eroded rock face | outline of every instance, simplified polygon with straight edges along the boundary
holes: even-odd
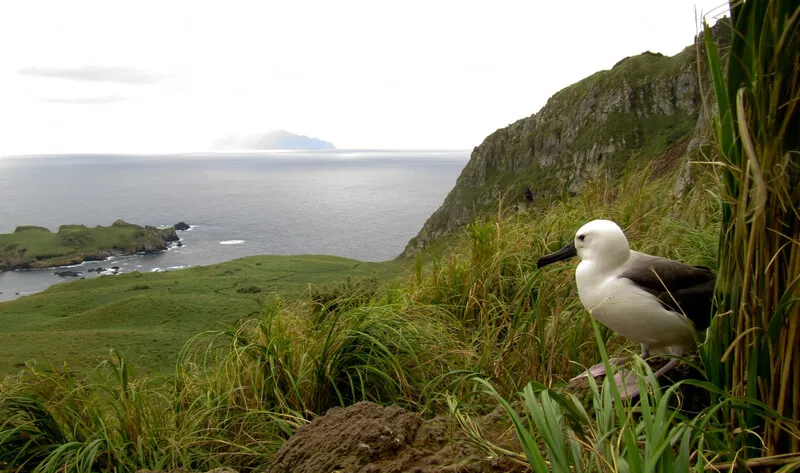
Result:
[[[269,473],[311,473],[336,471],[365,473],[414,472],[420,473],[447,472],[514,472],[527,470],[508,459],[487,459],[485,453],[467,442],[464,436],[448,418],[442,417],[426,420],[415,414],[398,407],[384,407],[368,402],[361,402],[346,408],[334,408],[299,430],[281,447],[268,470]],[[504,415],[498,412],[482,419],[484,433],[501,443],[508,444],[516,440],[501,437],[508,431]]]
[[[553,200],[579,191],[588,180],[597,177],[616,178],[630,163],[643,164],[680,145],[691,143],[693,150],[703,143],[702,108],[696,46],[691,46],[671,58],[650,51],[621,60],[610,70],[599,72],[556,93],[539,112],[496,131],[473,150],[471,157],[442,206],[429,218],[418,235],[409,242],[402,256],[410,257],[443,236],[472,222],[475,217],[490,211],[496,212],[501,198],[505,210],[521,209],[538,199]],[[713,36],[723,38],[730,34],[726,23],[720,20],[714,28]]]

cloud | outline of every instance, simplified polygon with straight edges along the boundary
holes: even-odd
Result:
[[[60,98],[47,98],[40,100],[40,102],[66,104],[104,104],[120,102],[129,100],[123,96],[97,96],[95,97]]]
[[[73,68],[45,67],[29,66],[19,70],[19,74],[39,77],[98,82],[109,82],[131,84],[155,84],[169,77],[165,75],[146,71],[139,69],[127,67],[87,66]]]

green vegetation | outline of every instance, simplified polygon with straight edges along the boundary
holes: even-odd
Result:
[[[241,319],[257,317],[268,301],[275,297],[293,299],[306,292],[309,284],[321,284],[342,279],[346,276],[387,278],[398,274],[402,265],[387,263],[365,263],[344,258],[311,255],[294,257],[276,256],[249,257],[216,265],[169,272],[120,274],[57,284],[43,292],[0,304],[0,374],[17,373],[25,361],[36,359],[60,366],[66,361],[73,369],[91,367],[107,357],[111,347],[126,355],[128,361],[146,371],[159,370],[172,372],[180,349],[190,337],[204,330],[229,328]]]
[[[796,471],[800,466],[800,382],[798,378],[800,335],[800,166],[800,139],[794,130],[800,129],[800,11],[796,2],[751,0],[731,3],[733,34],[727,73],[723,72],[719,53],[706,28],[705,45],[709,58],[717,108],[715,186],[721,216],[718,249],[717,314],[700,349],[702,367],[708,382],[684,381],[663,392],[645,389],[654,376],[646,365],[638,374],[639,389],[646,392],[633,407],[622,403],[617,389],[607,379],[600,392],[592,382],[592,412],[571,396],[547,390],[544,386],[529,384],[522,394],[527,424],[493,386],[483,381],[485,391],[500,401],[512,419],[530,466],[536,471],[723,471]],[[681,384],[698,386],[710,394],[709,406],[693,417],[669,407]],[[598,346],[604,351],[601,334],[595,325]],[[480,434],[473,431],[473,438],[480,443]],[[608,356],[603,352],[608,370]]]
[[[715,259],[718,224],[713,196],[697,188],[679,202],[669,197],[673,176],[650,180],[646,172],[632,172],[614,187],[598,180],[577,196],[540,213],[522,214],[475,222],[426,263],[421,260],[409,274],[386,283],[386,278],[403,270],[398,264],[359,265],[349,260],[320,258],[318,267],[280,279],[279,266],[298,268],[315,261],[317,256],[301,262],[281,257],[248,258],[217,266],[165,273],[100,278],[57,286],[41,294],[12,302],[18,312],[6,320],[17,320],[28,309],[18,304],[39,304],[52,315],[41,327],[91,301],[107,298],[105,315],[94,318],[90,309],[71,325],[77,329],[91,322],[107,331],[132,316],[120,309],[127,304],[150,302],[137,314],[188,335],[216,316],[201,315],[204,321],[188,322],[217,301],[229,313],[228,327],[200,334],[183,347],[173,375],[151,379],[136,377],[126,359],[111,359],[92,372],[77,374],[54,363],[52,372],[40,364],[4,381],[0,389],[0,460],[19,465],[18,454],[43,470],[87,471],[115,466],[118,471],[179,467],[198,469],[227,465],[244,471],[263,470],[278,447],[298,426],[330,407],[364,399],[411,408],[429,415],[448,412],[448,394],[462,400],[460,415],[480,412],[491,404],[471,378],[488,379],[501,396],[510,396],[532,379],[546,386],[558,386],[601,357],[591,334],[591,323],[576,297],[571,265],[555,265],[537,271],[536,258],[571,237],[576,223],[602,215],[617,221],[625,228],[635,248],[697,264],[711,264]],[[179,300],[198,299],[181,318],[169,319],[168,302],[175,292],[185,291]],[[260,268],[273,274],[284,290],[244,276]],[[615,354],[627,352],[627,342],[602,330],[601,337]],[[126,356],[144,356],[158,344],[148,343],[121,349]],[[255,285],[263,292],[241,295],[237,289]],[[323,274],[325,264],[340,263],[339,270]],[[81,283],[86,300],[73,290]]]
[[[724,79],[714,47],[708,43],[718,105],[718,161],[706,164],[696,186],[680,198],[671,193],[675,175],[628,169],[618,182],[593,179],[578,194],[546,207],[508,215],[500,209],[493,217],[476,221],[438,246],[437,255],[418,258],[408,274],[392,279],[403,270],[398,264],[357,265],[353,261],[321,257],[246,259],[214,267],[120,279],[130,290],[97,292],[110,312],[93,323],[114,325],[107,315],[121,313],[116,302],[148,300],[154,291],[167,298],[176,277],[195,287],[192,316],[213,303],[209,289],[230,298],[220,303],[240,319],[227,328],[198,334],[181,349],[174,374],[152,378],[137,377],[124,357],[116,355],[91,372],[76,374],[66,367],[30,367],[0,383],[0,468],[11,471],[64,472],[184,468],[197,470],[229,465],[242,471],[264,471],[275,451],[297,428],[327,408],[364,399],[405,406],[428,415],[449,411],[488,455],[513,455],[536,471],[577,472],[627,472],[744,471],[765,468],[787,472],[800,468],[797,376],[800,317],[798,291],[800,173],[797,168],[798,136],[787,131],[798,129],[798,7],[789,1],[750,1],[733,5],[733,20],[739,38],[733,42],[730,74]],[[648,364],[632,357],[642,395],[635,403],[624,402],[609,377],[599,386],[590,380],[585,399],[562,389],[567,380],[601,358],[611,373],[610,356],[627,355],[629,344],[596,324],[584,311],[576,295],[572,262],[536,269],[536,258],[572,238],[577,224],[602,216],[619,222],[635,249],[718,269],[718,309],[700,354],[701,380],[683,380],[661,391]],[[498,403],[507,410],[524,451],[511,453],[486,441],[472,419]],[[65,299],[42,305],[42,327],[61,314],[67,319],[86,302],[66,284],[39,295]],[[139,314],[167,318],[167,299],[155,298]],[[267,272],[294,267],[293,275],[273,274],[271,281],[239,277],[257,271],[255,265]],[[92,285],[123,283],[103,278],[81,282],[90,293]],[[22,307],[4,322],[12,324],[25,314]],[[326,265],[352,266],[322,274]],[[315,272],[297,269],[319,263]]]
[[[785,428],[785,418],[796,430],[800,425],[800,290],[800,137],[797,132],[800,128],[800,5],[788,0],[731,2],[732,22],[736,33],[733,37],[726,76],[723,72],[715,45],[706,41],[718,110],[717,131],[720,167],[717,176],[721,203],[722,225],[719,241],[719,283],[717,288],[720,314],[710,332],[714,335],[703,351],[708,376],[720,390],[762,402],[781,417],[765,420],[746,409],[732,408],[721,414],[732,427],[749,433],[735,439],[743,457],[770,455],[800,451],[800,437]]]
[[[31,226],[19,226],[11,234],[0,234],[0,271],[24,268],[46,268],[80,263],[86,260],[101,260],[114,254],[128,254],[142,251],[149,252],[161,251],[167,248],[167,242],[179,240],[174,229],[158,229],[154,227],[143,227],[118,220],[108,227],[99,226],[91,228],[81,225],[62,225],[56,234],[43,227]]]

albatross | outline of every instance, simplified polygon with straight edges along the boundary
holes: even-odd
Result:
[[[631,250],[627,238],[617,224],[608,220],[594,220],[581,227],[572,242],[554,253],[540,257],[536,265],[540,268],[558,261],[577,256],[582,260],[576,270],[576,282],[581,303],[596,320],[621,335],[642,344],[642,359],[654,355],[682,356],[696,350],[695,331],[707,329],[710,322],[715,276],[711,269],[704,266],[692,266],[670,259],[654,256]],[[605,374],[605,366],[599,363],[572,380],[587,376],[598,377]],[[657,378],[680,364],[674,356],[667,364],[654,373]],[[633,397],[639,393],[635,386],[626,386],[622,396]]]

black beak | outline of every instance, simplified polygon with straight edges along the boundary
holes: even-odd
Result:
[[[540,257],[537,262],[537,267],[540,268],[556,262],[562,260],[577,256],[577,252],[573,241],[568,244],[559,250],[553,253]]]

